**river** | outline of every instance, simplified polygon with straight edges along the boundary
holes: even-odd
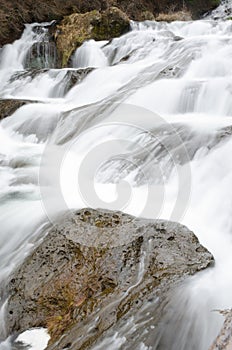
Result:
[[[142,23],[131,22],[131,32],[110,42],[96,42],[91,40],[78,49],[72,59],[72,68],[56,69],[56,54],[49,40],[47,23],[27,25],[21,39],[3,48],[0,53],[0,99],[27,100],[26,104],[0,123],[0,281],[3,286],[12,270],[21,262],[46,231],[46,227],[63,210],[86,207],[117,209],[139,216],[178,221],[188,226],[215,257],[215,267],[189,280],[171,299],[160,330],[154,330],[149,320],[146,330],[146,340],[136,339],[133,349],[150,350],[207,350],[217,334],[224,320],[215,309],[231,308],[232,230],[232,136],[232,21],[223,19],[231,13],[232,3],[226,0],[213,14],[199,21],[187,22],[160,23],[147,21]],[[142,321],[135,317],[125,325],[119,325],[117,333],[108,333],[103,343],[99,343],[95,349],[132,349],[128,341],[142,325]],[[0,322],[0,349],[12,349],[10,338],[5,341],[5,307],[7,301],[4,297],[1,301]]]

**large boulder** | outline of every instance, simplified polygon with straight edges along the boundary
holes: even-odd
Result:
[[[112,7],[101,13],[96,10],[83,14],[75,13],[64,18],[57,28],[55,35],[57,47],[59,53],[61,57],[62,65],[66,66],[70,57],[76,48],[82,45],[84,41],[91,39],[98,40],[110,40],[111,38],[118,37],[130,30],[130,22],[128,17],[122,11],[115,7]]]
[[[57,350],[66,348],[68,343],[70,349],[84,349],[94,343],[104,332],[130,313],[133,314],[152,297],[158,300],[158,307],[171,288],[175,286],[187,277],[209,266],[213,260],[212,256],[199,242],[195,235],[185,227],[177,223],[158,220],[139,219],[119,212],[113,212],[101,210],[84,209],[73,213],[67,213],[60,217],[55,226],[51,227],[46,236],[34,251],[14,273],[10,278],[8,286],[5,290],[8,297],[7,322],[7,329],[9,334],[23,331],[33,327],[46,327],[52,337],[48,348]],[[94,324],[94,331],[87,331]]]

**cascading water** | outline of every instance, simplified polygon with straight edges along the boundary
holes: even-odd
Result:
[[[221,326],[222,318],[214,309],[231,308],[232,281],[230,275],[232,264],[231,252],[232,246],[231,192],[232,168],[231,158],[232,142],[231,138],[232,110],[231,96],[232,52],[232,22],[207,18],[200,21],[190,22],[158,23],[154,22],[132,23],[132,30],[127,34],[108,43],[88,42],[78,49],[73,58],[73,69],[56,69],[45,60],[40,61],[39,66],[42,70],[28,72],[28,58],[36,46],[47,34],[46,29],[34,31],[38,24],[27,26],[21,39],[3,49],[0,56],[1,98],[10,98],[31,100],[30,104],[21,107],[10,117],[0,123],[0,202],[1,210],[0,281],[3,286],[10,273],[25,257],[44,233],[49,219],[65,208],[79,208],[90,205],[123,210],[133,214],[156,218],[179,220],[193,230],[200,240],[214,255],[216,264],[214,268],[194,277],[170,298],[160,329],[154,329],[152,309],[155,313],[155,302],[145,306],[126,323],[119,323],[117,332],[108,331],[104,340],[96,345],[95,349],[112,349],[207,350]],[[7,296],[1,298],[0,325],[0,349],[11,349],[11,339],[5,340],[4,312]],[[77,173],[87,161],[91,174],[85,173],[81,195],[76,183]],[[132,196],[122,202],[116,200],[117,182],[121,183],[119,187]],[[59,187],[62,194],[62,204],[57,200],[56,175],[53,171],[53,164],[61,175]],[[100,201],[92,201],[85,192],[92,188],[93,182]],[[151,206],[146,210],[149,193],[154,194]],[[162,205],[155,208],[160,195],[163,190]],[[178,198],[181,212],[173,211]],[[99,171],[94,181],[92,170]],[[129,193],[125,181],[132,187]],[[99,168],[92,169],[93,165],[100,164]],[[218,15],[225,4],[217,10]],[[95,160],[99,156],[99,164]]]
[[[91,40],[86,42],[80,47],[82,48],[77,49],[72,60],[73,66],[73,67],[80,68],[94,67],[95,68],[107,66],[108,62],[107,58],[102,49],[101,48],[106,42],[97,42],[93,40]]]
[[[50,40],[49,29],[48,29],[51,23],[46,23],[40,24],[36,23],[34,24],[27,24],[20,40],[15,41],[11,46],[11,44],[5,45],[1,52],[0,62],[1,78],[1,88],[3,91],[5,87],[5,83],[7,83],[14,72],[18,72],[24,70],[28,68],[28,66],[35,68],[53,68],[57,63],[56,49],[54,45]]]
[[[222,4],[217,8],[209,15],[207,17],[215,19],[230,19],[232,14],[232,5],[230,0],[224,0],[220,3]]]
[[[57,67],[58,63],[58,56],[55,43],[52,39],[52,36],[49,30],[51,27],[52,23],[48,23],[48,26],[34,25],[32,26],[32,30],[35,34],[35,43],[32,45],[27,53],[25,62],[24,67],[29,69],[48,68],[53,68]]]

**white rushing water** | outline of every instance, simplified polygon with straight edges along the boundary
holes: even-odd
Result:
[[[10,273],[27,255],[44,232],[47,224],[61,210],[90,206],[122,210],[135,215],[176,220],[188,226],[214,255],[216,262],[215,267],[197,275],[171,299],[169,310],[163,320],[163,328],[157,332],[150,324],[146,331],[146,337],[130,347],[127,342],[140,326],[140,319],[135,317],[119,327],[116,333],[107,335],[103,343],[97,344],[96,349],[132,349],[191,350],[207,350],[221,326],[222,318],[214,309],[231,308],[232,230],[232,188],[231,136],[232,126],[232,21],[223,21],[226,2],[213,15],[217,20],[209,18],[193,22],[158,23],[154,22],[132,23],[132,30],[127,34],[108,43],[89,41],[76,51],[72,58],[73,68],[65,69],[54,69],[56,56],[49,46],[44,51],[43,69],[28,71],[28,58],[35,43],[46,42],[47,28],[38,30],[39,25],[27,25],[21,39],[3,49],[0,56],[1,98],[27,99],[32,102],[19,108],[12,116],[0,122],[0,227],[0,281],[3,286]],[[11,349],[10,338],[5,340],[4,312],[7,300],[5,296],[1,301],[0,322],[0,349]]]

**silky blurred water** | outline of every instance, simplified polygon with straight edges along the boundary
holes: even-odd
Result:
[[[38,69],[36,74],[25,70],[27,54],[34,43],[43,40],[44,31],[35,34],[34,25],[27,25],[21,39],[3,49],[0,56],[1,98],[25,99],[32,102],[19,108],[12,116],[0,122],[0,201],[1,211],[0,258],[0,280],[3,285],[11,272],[33,248],[34,244],[46,233],[46,226],[61,210],[91,206],[118,209],[140,216],[178,220],[193,230],[203,244],[213,253],[216,263],[214,268],[196,276],[172,297],[160,330],[152,328],[152,316],[148,321],[146,340],[138,338],[133,349],[192,350],[206,350],[214,339],[222,323],[221,316],[212,310],[231,307],[232,229],[231,211],[232,205],[232,164],[231,160],[232,88],[232,22],[221,19],[226,3],[217,12],[217,20],[208,17],[201,21],[164,23],[149,22],[131,23],[131,32],[110,42],[85,42],[72,57],[73,67],[65,69]],[[119,324],[116,333],[107,333],[103,342],[96,345],[95,349],[130,349],[131,344],[126,341],[143,325],[140,316],[136,315],[125,324]],[[10,341],[5,341],[4,310],[6,300],[2,299],[0,331],[2,341],[0,349],[10,349]],[[86,76],[67,88],[69,74],[75,74],[88,67],[93,67]]]

